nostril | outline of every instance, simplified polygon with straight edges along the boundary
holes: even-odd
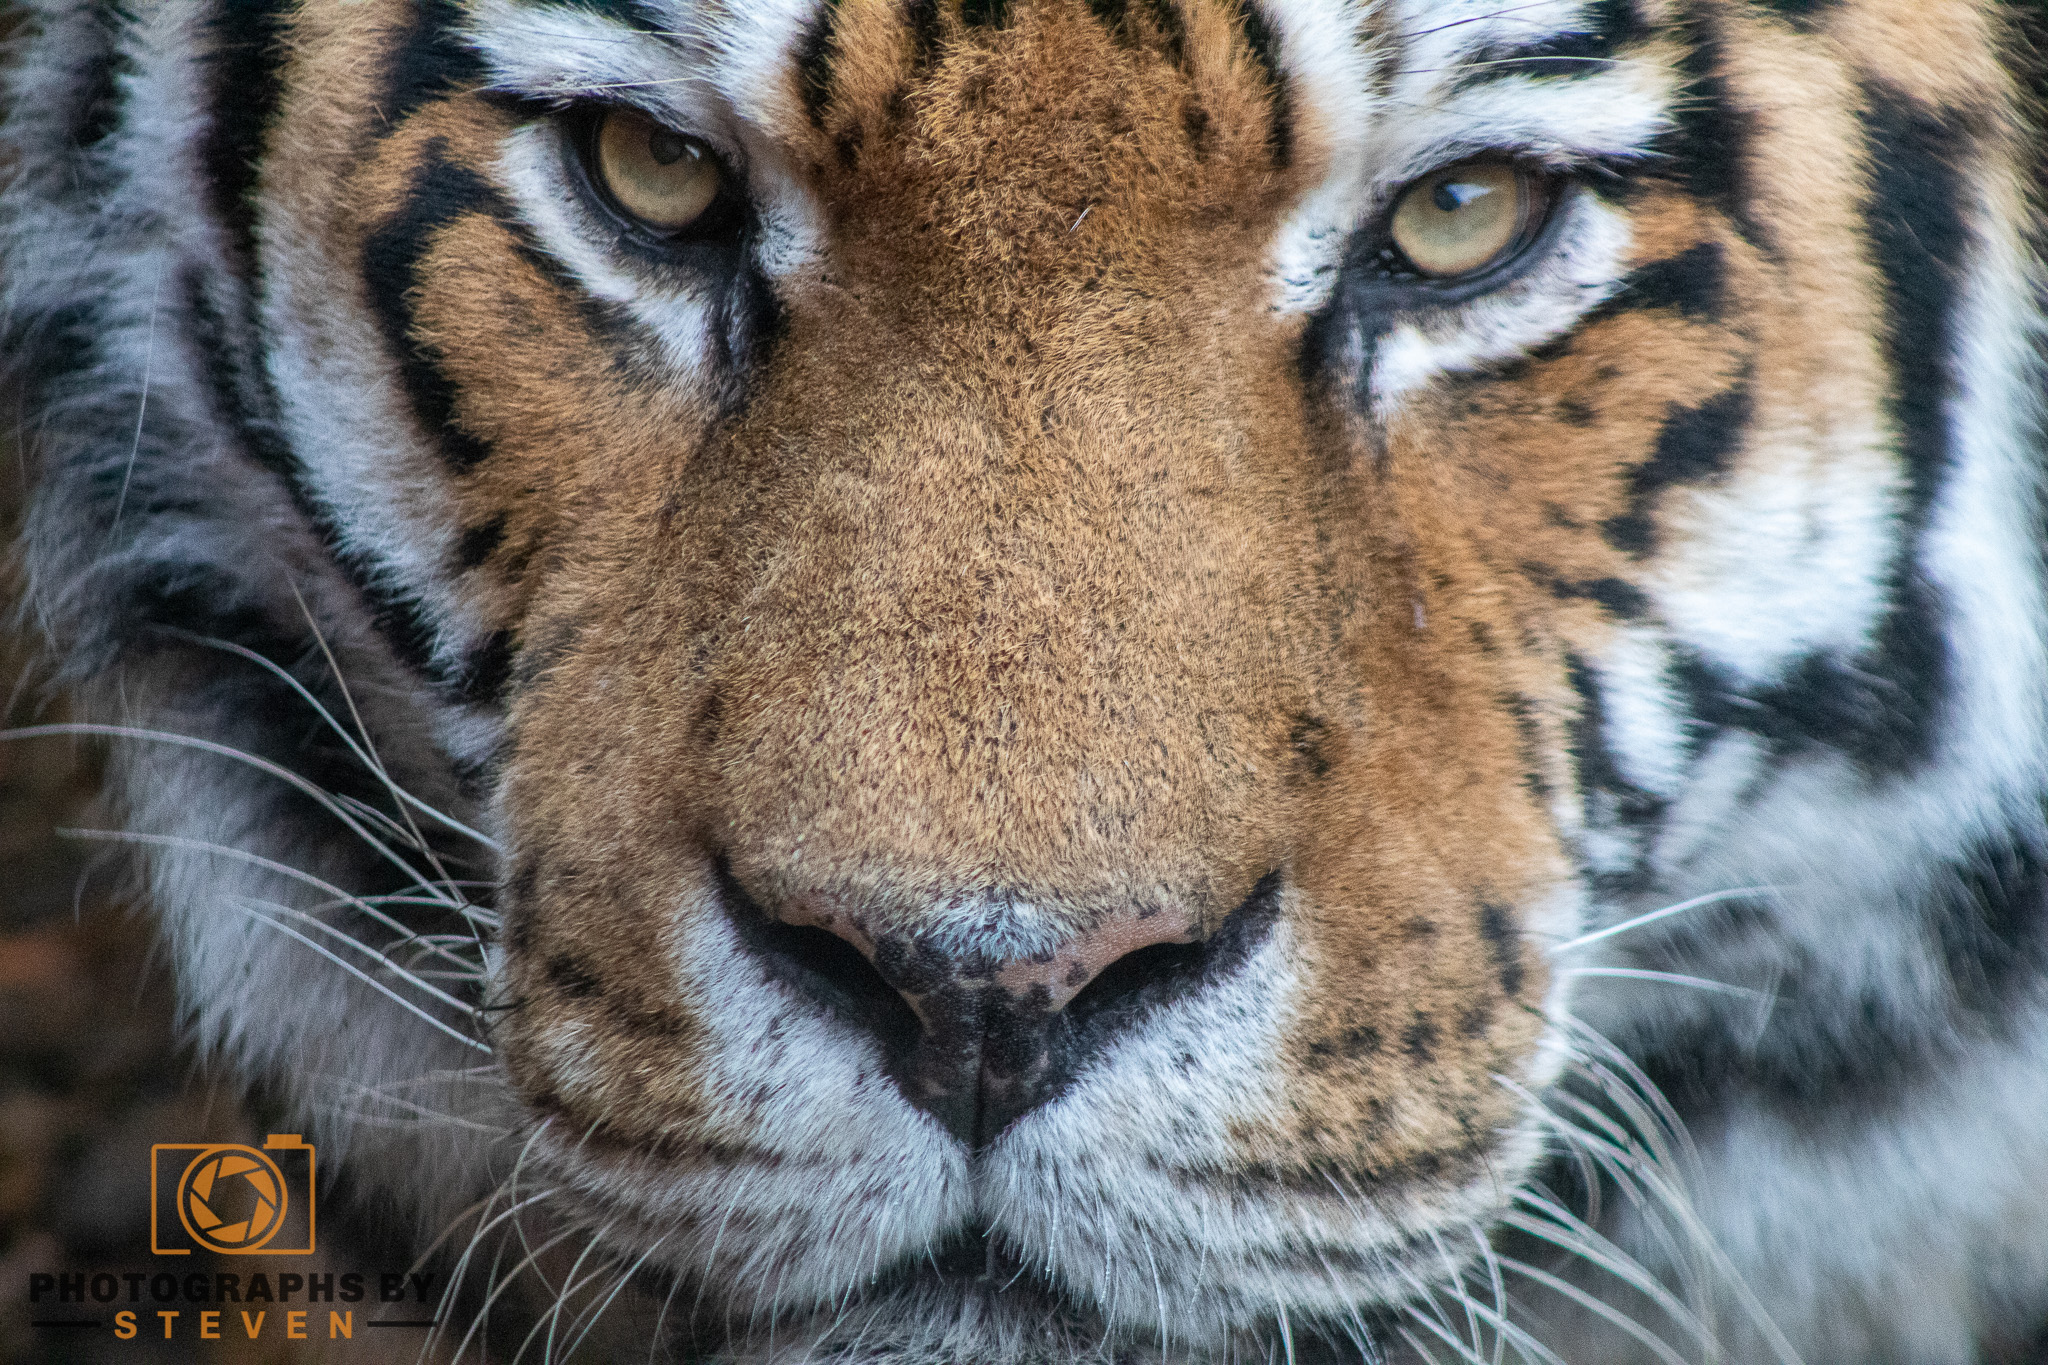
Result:
[[[854,945],[823,928],[785,923],[769,917],[747,893],[721,855],[714,870],[730,918],[742,941],[774,976],[842,1018],[874,1034],[889,1056],[901,1055],[915,1043],[922,1025],[909,1004]]]
[[[1159,987],[1152,994],[1168,992],[1176,980],[1192,980],[1200,974],[1204,954],[1202,943],[1160,943],[1130,952],[1110,964],[1069,1001],[1064,1012],[1075,1026],[1145,1007],[1146,987]]]
[[[1236,966],[1262,939],[1277,915],[1282,879],[1277,870],[1261,879],[1246,898],[1207,939],[1193,943],[1161,942],[1129,952],[1110,963],[1070,1000],[1063,1011],[1075,1031],[1095,1034],[1172,1000]]]

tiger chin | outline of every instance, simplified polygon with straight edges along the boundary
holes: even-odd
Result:
[[[1982,0],[745,0],[37,0],[11,58],[1,273],[15,412],[35,486],[19,554],[57,677],[114,745],[116,837],[135,848],[197,1042],[322,1144],[337,1232],[439,1261],[446,1359],[657,1358],[896,1365],[1277,1360],[1957,1362],[2022,1348],[2048,1319],[2048,689],[2040,128],[2025,13]]]

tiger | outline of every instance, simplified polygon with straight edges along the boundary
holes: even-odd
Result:
[[[7,63],[4,343],[30,495],[16,557],[53,680],[112,749],[108,838],[129,850],[195,1045],[321,1151],[324,1236],[444,1270],[437,1358],[943,1365],[1716,1361],[1939,1365],[2034,1357],[2048,1316],[2048,450],[2039,11],[1977,0],[32,0]]]

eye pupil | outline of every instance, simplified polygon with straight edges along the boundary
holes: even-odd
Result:
[[[699,140],[662,125],[646,115],[630,109],[604,110],[585,151],[593,180],[601,186],[612,208],[625,214],[643,228],[669,237],[682,231],[703,217],[718,199],[723,179],[718,161]]]
[[[683,136],[668,129],[657,127],[650,134],[648,142],[648,154],[658,165],[666,166],[672,165],[690,151],[689,141]]]

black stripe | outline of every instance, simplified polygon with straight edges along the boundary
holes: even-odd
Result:
[[[1011,8],[1010,0],[963,0],[961,8],[961,20],[966,27],[978,27],[1001,28],[1009,22]]]
[[[281,625],[250,598],[248,585],[237,573],[202,563],[157,562],[146,567],[107,608],[119,615],[110,625],[113,637],[131,661],[162,651],[198,651],[206,682],[183,701],[219,717],[226,730],[215,733],[244,750],[298,773],[325,791],[395,815],[388,786],[316,718],[305,699],[269,673],[195,642],[195,638],[237,644],[289,673],[332,714],[346,714],[346,703],[330,665],[297,620]],[[301,793],[278,789],[267,795],[279,820],[297,820],[310,838],[325,838],[334,817]],[[369,896],[404,890],[411,876],[369,857],[349,873],[349,884]],[[400,910],[421,933],[446,931],[437,913]],[[443,856],[457,859],[456,841],[431,834]]]
[[[1849,1104],[1889,1105],[1912,1088],[1918,1076],[1947,1074],[1957,1050],[2008,1025],[2016,1002],[2035,988],[2048,968],[2048,919],[2038,912],[2048,895],[2048,855],[2031,835],[2014,831],[1982,837],[1933,870],[1933,887],[1918,909],[1935,947],[1924,965],[1948,978],[1948,990],[1930,988],[1926,995],[1949,1006],[1942,1016],[1901,1010],[1874,984],[1777,992],[1761,1033],[1753,1010],[1736,1011],[1721,1025],[1694,1023],[1650,1048],[1639,1059],[1648,1078],[1689,1117],[1743,1095],[1838,1110]],[[1754,913],[1720,906],[1692,925],[1689,934],[1741,934]],[[1834,974],[1820,973],[1823,987]]]
[[[239,436],[244,452],[257,464],[278,477],[299,514],[306,519],[365,606],[376,628],[399,660],[414,671],[430,675],[432,633],[422,603],[413,595],[394,589],[365,557],[348,549],[326,509],[307,487],[306,475],[277,424],[275,396],[268,375],[247,346],[232,335],[227,317],[214,305],[205,274],[193,268],[181,274],[185,327],[193,354],[212,398],[218,426]]]
[[[1589,882],[1597,894],[1612,896],[1628,894],[1640,888],[1646,877],[1641,858],[1641,833],[1659,824],[1669,804],[1666,800],[1635,785],[1621,772],[1605,739],[1605,699],[1595,674],[1577,654],[1568,652],[1564,660],[1568,682],[1580,701],[1577,713],[1567,725],[1567,753],[1587,808],[1587,823],[1596,829],[1635,834],[1632,866],[1620,871],[1585,869]]]
[[[1108,31],[1118,46],[1132,48],[1153,44],[1176,68],[1185,66],[1186,27],[1183,16],[1172,0],[1142,0],[1136,7],[1128,0],[1087,0],[1090,12]],[[1206,113],[1192,102],[1190,106],[1198,123],[1206,121]]]
[[[1632,784],[1620,771],[1604,738],[1605,712],[1603,695],[1594,673],[1576,653],[1566,653],[1565,662],[1568,683],[1579,698],[1578,712],[1568,727],[1568,751],[1582,791],[1605,793],[1615,799],[1615,815],[1619,823],[1630,825],[1648,823],[1662,814],[1666,801]]]
[[[524,4],[533,8],[575,10],[592,14],[642,33],[669,36],[674,26],[657,8],[640,0],[523,0]]]
[[[289,11],[295,0],[222,0],[206,26],[212,44],[204,65],[210,125],[199,150],[199,166],[208,186],[214,215],[226,231],[230,267],[246,279],[254,276],[256,211],[254,198],[267,136],[283,95],[281,44],[289,28]]]
[[[1168,60],[1177,67],[1185,65],[1186,28],[1184,17],[1174,0],[1148,0],[1147,13],[1154,29],[1161,41]]]
[[[1568,580],[1553,578],[1541,571],[1539,566],[1525,566],[1525,572],[1536,570],[1530,575],[1548,583],[1551,593],[1562,599],[1582,599],[1594,601],[1619,619],[1635,619],[1646,613],[1649,606],[1647,595],[1637,586],[1625,580],[1611,577],[1589,580]]]
[[[413,292],[424,282],[421,266],[434,234],[462,217],[480,212],[502,221],[512,216],[499,191],[476,172],[448,159],[446,141],[437,138],[429,141],[411,179],[403,205],[365,240],[361,266],[372,312],[398,370],[422,434],[437,445],[445,462],[458,471],[471,469],[492,453],[488,444],[461,426],[455,412],[457,388],[444,371],[438,350],[414,338]]]
[[[459,570],[470,571],[481,565],[503,543],[507,525],[507,513],[499,512],[485,521],[463,531],[456,548],[455,561]]]
[[[1521,940],[1512,916],[1504,906],[1484,902],[1481,907],[1480,930],[1494,960],[1500,983],[1504,992],[1511,996],[1519,994],[1525,978]]]
[[[118,129],[122,112],[121,79],[136,73],[132,57],[115,41],[122,14],[112,3],[94,4],[89,11],[90,34],[84,36],[75,29],[66,35],[72,44],[70,88],[74,98],[63,119],[70,151],[85,151],[96,148]]]
[[[1653,514],[1657,497],[1670,486],[1714,478],[1725,471],[1746,435],[1751,413],[1751,398],[1746,378],[1697,406],[1670,404],[1652,456],[1631,474],[1628,510],[1602,523],[1602,531],[1610,545],[1639,558],[1654,549],[1656,536]]]
[[[1754,4],[1792,22],[1795,26],[1803,30],[1812,30],[1832,10],[1838,7],[1840,0],[1751,0]]]
[[[1677,255],[1648,263],[1627,274],[1620,290],[1597,310],[1597,317],[1658,308],[1671,308],[1687,319],[1719,321],[1723,313],[1726,267],[1723,245],[1711,240],[1698,243]]]
[[[1748,163],[1755,136],[1754,116],[1738,107],[1723,72],[1727,63],[1720,37],[1704,6],[1694,5],[1691,18],[1681,31],[1686,46],[1680,68],[1686,80],[1672,106],[1675,128],[1654,147],[1688,191],[1717,208],[1752,245],[1769,252],[1772,240],[1767,229],[1752,212]]]
[[[510,677],[516,649],[515,637],[510,630],[497,630],[469,651],[464,660],[459,676],[453,680],[451,690],[459,701],[471,705],[490,705],[500,701]]]
[[[912,67],[914,74],[929,69],[937,60],[943,37],[940,8],[937,0],[907,0],[906,20],[912,32],[914,48]]]
[[[822,127],[825,113],[830,101],[833,81],[834,41],[840,0],[827,0],[806,30],[796,52],[796,67],[801,96],[808,116],[813,125]]]
[[[1515,78],[1572,78],[1605,71],[1619,48],[1649,35],[1649,30],[1631,0],[1597,0],[1574,27],[1534,43],[1483,49],[1467,61],[1468,71],[1457,84],[1461,89],[1498,79]]]
[[[1251,57],[1266,75],[1271,115],[1268,140],[1275,165],[1284,166],[1291,164],[1294,136],[1291,90],[1280,58],[1279,39],[1253,0],[1238,0],[1237,13]]]
[[[1806,658],[1775,686],[1722,707],[1730,722],[1775,739],[1786,750],[1819,743],[1847,753],[1871,773],[1901,773],[1927,760],[1933,749],[1939,703],[1954,671],[1942,625],[1949,609],[1936,588],[1919,574],[1918,561],[1932,504],[1953,467],[1946,416],[1952,393],[1962,266],[1974,245],[1964,216],[1975,149],[1965,122],[1876,82],[1865,89],[1865,128],[1872,170],[1864,211],[1872,252],[1884,283],[1884,349],[1892,387],[1888,405],[1908,483],[1900,549],[1887,584],[1891,609],[1879,625],[1870,650],[1852,660],[1823,654]],[[1711,704],[1716,691],[1710,674],[1702,702]]]
[[[1972,198],[1970,170],[1975,158],[1972,137],[1959,120],[1877,82],[1866,87],[1866,138],[1873,170],[1864,212],[1876,262],[1885,283],[1886,353],[1893,380],[1892,412],[1910,481],[1911,516],[1917,531],[1951,463],[1944,410],[1953,390],[1949,367],[1955,354],[1959,272],[1973,242],[1963,215]]]
[[[1794,754],[1819,745],[1847,753],[1871,773],[1906,772],[1927,756],[1933,739],[1934,702],[1938,699],[1947,662],[1938,601],[1929,586],[1911,579],[1901,601],[1881,623],[1870,651],[1859,657],[1810,654],[1789,668],[1780,682],[1757,691],[1744,691],[1732,676],[1706,660],[1685,653],[1674,662],[1673,677],[1685,693],[1695,726],[1693,748],[1701,748],[1721,728],[1739,728],[1767,741],[1775,754]]]
[[[98,364],[100,339],[113,330],[96,302],[77,302],[32,315],[0,318],[0,373],[7,382],[0,385],[0,410],[10,420],[10,432],[34,432],[36,417],[61,401],[90,396],[90,377]]]
[[[416,0],[411,22],[396,36],[379,106],[388,128],[394,128],[426,104],[485,81],[488,73],[481,58],[460,35],[467,18],[456,0]]]

